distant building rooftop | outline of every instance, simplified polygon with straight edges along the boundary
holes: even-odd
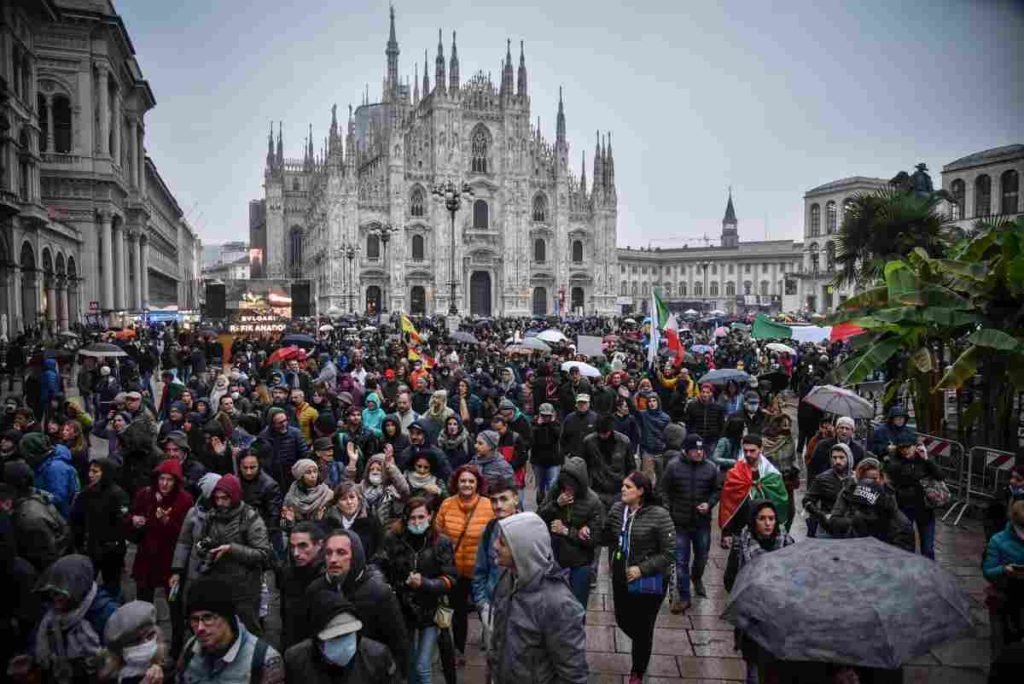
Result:
[[[973,153],[958,159],[946,165],[942,169],[943,173],[1012,160],[1024,157],[1024,144],[1012,144]]]
[[[860,176],[854,176],[832,181],[807,190],[805,196],[836,191],[856,186],[869,185],[873,186],[884,185],[888,183],[887,179]]]

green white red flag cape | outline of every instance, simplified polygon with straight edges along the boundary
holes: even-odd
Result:
[[[675,366],[681,366],[684,359],[685,350],[680,339],[678,322],[675,316],[669,309],[667,304],[662,298],[659,288],[653,288],[651,294],[651,324],[648,351],[648,365],[653,368],[657,368],[657,355],[661,337],[665,338],[668,347],[673,353]]]
[[[727,528],[737,514],[745,514],[748,501],[766,499],[775,505],[778,525],[788,527],[786,516],[786,505],[788,501],[788,493],[780,473],[763,454],[759,460],[757,482],[753,477],[753,471],[742,456],[728,472],[721,493],[718,518],[720,528]],[[747,521],[742,519],[742,524],[746,525]]]

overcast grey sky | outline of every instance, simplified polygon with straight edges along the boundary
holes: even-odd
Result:
[[[728,186],[732,185],[742,239],[798,238],[802,230],[802,194],[815,185],[849,175],[889,176],[924,160],[938,183],[941,165],[967,153],[1024,140],[1024,4],[1018,0],[903,0],[675,1],[543,0],[395,0],[401,75],[411,77],[427,48],[432,72],[439,26],[444,30],[446,58],[456,29],[463,81],[481,69],[499,82],[506,37],[525,41],[532,113],[552,141],[559,86],[564,86],[569,144],[577,173],[582,149],[591,163],[596,129],[612,132],[619,203],[618,244],[669,246],[670,239],[718,235]],[[147,118],[147,150],[206,243],[248,238],[247,201],[261,196],[268,121],[284,120],[286,156],[299,156],[309,122],[318,141],[326,134],[332,103],[357,105],[367,83],[372,97],[379,97],[388,29],[386,0],[115,0],[158,102]]]

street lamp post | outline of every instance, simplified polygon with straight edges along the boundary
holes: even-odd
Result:
[[[461,188],[450,180],[446,182],[439,184],[432,191],[436,200],[443,203],[450,216],[450,271],[449,276],[450,302],[448,313],[454,316],[459,314],[456,304],[456,290],[457,284],[455,276],[455,217],[464,200],[469,202],[473,197],[473,192],[467,183],[463,183]]]
[[[700,264],[703,270],[703,276],[704,274],[703,283],[702,296],[704,300],[705,306],[708,300],[708,279],[707,274],[710,263],[709,261],[705,261]]]
[[[343,245],[344,254],[348,261],[348,290],[347,295],[349,307],[349,314],[353,313],[354,297],[354,284],[353,263],[356,252],[355,246],[351,244]]]
[[[386,314],[388,310],[387,304],[391,274],[387,257],[388,255],[388,244],[392,234],[399,230],[390,224],[384,224],[378,226],[371,231],[378,236],[382,243],[383,247],[383,262],[385,273],[384,290],[380,309],[380,313]]]

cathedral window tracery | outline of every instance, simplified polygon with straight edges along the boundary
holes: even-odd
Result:
[[[486,127],[479,125],[474,129],[471,140],[471,169],[473,173],[480,173],[485,174],[489,172],[489,165],[488,160],[491,137]]]
[[[410,200],[410,214],[414,217],[423,217],[425,214],[425,196],[422,188],[417,187],[412,192]]]
[[[533,203],[533,221],[540,222],[545,222],[547,219],[547,199],[545,195],[539,192],[534,198]]]

